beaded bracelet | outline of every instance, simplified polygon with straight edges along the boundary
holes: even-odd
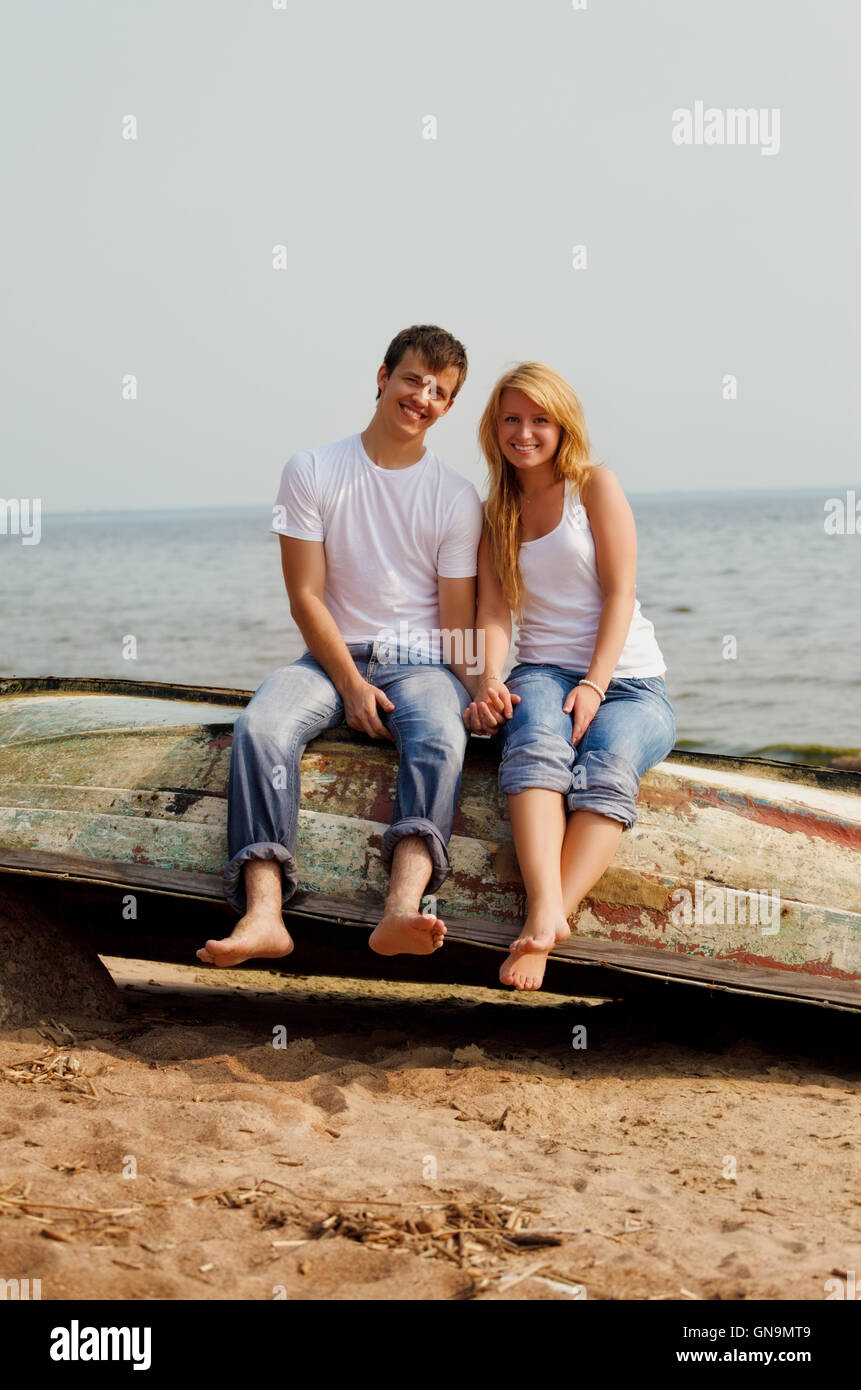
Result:
[[[587,686],[598,692],[603,703],[605,700],[605,693],[598,685],[591,681],[583,678],[578,684]]]

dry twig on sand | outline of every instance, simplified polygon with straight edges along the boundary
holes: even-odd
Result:
[[[367,1208],[350,1211],[340,1208],[313,1224],[309,1233],[311,1240],[340,1236],[377,1249],[403,1249],[422,1257],[448,1260],[464,1272],[476,1272],[498,1264],[502,1258],[525,1247],[561,1245],[560,1237],[551,1233],[523,1229],[530,1220],[530,1208],[503,1201],[472,1200],[449,1202],[431,1211],[419,1204],[403,1203],[404,1210],[380,1215]]]
[[[50,1083],[58,1083],[62,1089],[98,1099],[98,1093],[91,1078],[81,1072],[81,1061],[66,1050],[54,1046],[44,1047],[40,1054],[28,1063],[0,1068],[0,1075],[15,1085],[36,1085]]]

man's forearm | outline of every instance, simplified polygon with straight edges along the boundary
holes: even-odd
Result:
[[[342,695],[350,685],[361,681],[356,665],[338,628],[324,602],[314,595],[303,596],[291,604],[291,613],[313,657],[327,673],[338,691]]]

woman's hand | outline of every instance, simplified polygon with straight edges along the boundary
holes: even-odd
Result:
[[[599,693],[586,685],[578,685],[567,694],[563,706],[565,712],[573,715],[572,744],[576,745],[581,740],[602,702]]]
[[[487,678],[482,681],[475,694],[475,698],[464,713],[463,718],[469,732],[479,734],[492,734],[506,720],[513,716],[513,705],[520,702],[520,697],[510,692],[504,682],[497,678]]]

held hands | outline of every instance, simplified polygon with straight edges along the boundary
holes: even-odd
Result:
[[[504,682],[497,678],[486,678],[480,685],[472,702],[465,711],[463,716],[466,726],[470,733],[479,734],[492,734],[505,721],[512,717],[514,705],[520,702],[520,697],[510,692]]]
[[[473,700],[464,713],[463,718],[469,732],[477,734],[492,734],[507,720],[512,717],[514,704],[520,703],[520,696],[511,692],[502,680],[495,678],[486,678],[480,685]],[[564,712],[573,715],[572,744],[577,745],[584,735],[602,702],[599,693],[589,685],[578,685],[567,693],[563,706]]]
[[[345,712],[345,721],[350,728],[367,734],[374,738],[383,738],[394,742],[394,738],[382,722],[378,713],[378,707],[387,712],[391,712],[395,707],[383,691],[363,679],[342,693]]]
[[[588,685],[578,685],[568,692],[563,705],[564,712],[573,715],[572,744],[576,745],[581,740],[602,702],[599,694]]]

